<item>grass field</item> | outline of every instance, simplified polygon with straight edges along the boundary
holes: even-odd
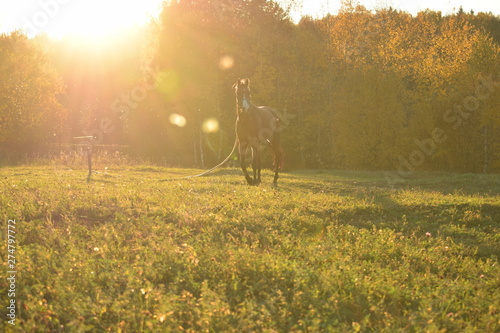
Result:
[[[3,268],[7,272],[7,221],[16,219],[16,326],[9,324],[5,311],[8,304],[8,281],[2,277],[0,285],[3,330],[10,332],[304,332],[500,332],[500,179],[499,175],[417,174],[395,189],[387,185],[381,172],[308,171],[283,173],[278,190],[271,187],[272,175],[266,171],[260,187],[247,186],[239,169],[224,169],[207,177],[178,181],[162,181],[174,177],[192,174],[198,170],[172,169],[150,166],[115,166],[97,175],[87,184],[85,170],[73,170],[42,166],[0,168],[1,255]]]

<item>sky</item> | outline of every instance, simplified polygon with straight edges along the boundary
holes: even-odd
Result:
[[[23,30],[31,37],[39,33],[46,33],[53,37],[60,37],[70,34],[76,34],[94,37],[111,34],[127,27],[132,27],[146,23],[153,16],[157,16],[160,11],[162,0],[29,0],[0,0],[0,33],[8,33],[17,29]],[[456,12],[461,5],[465,11],[475,10],[473,12],[491,12],[500,16],[500,0],[359,0],[359,2],[369,9],[383,8],[391,6],[414,14],[428,8],[441,11],[445,14]],[[321,17],[328,13],[336,13],[340,7],[341,0],[302,0],[302,5],[299,6],[290,14],[296,23],[302,15],[309,15],[315,18]]]
[[[53,37],[59,37],[69,34],[77,34],[89,36],[96,36],[103,33],[112,33],[126,27],[132,27],[136,25],[142,25],[147,22],[152,15],[157,16],[160,11],[162,0],[20,0],[0,0],[0,34],[17,29],[25,30],[30,37],[38,33],[44,32]]]

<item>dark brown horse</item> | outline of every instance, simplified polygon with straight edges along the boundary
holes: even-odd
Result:
[[[261,181],[261,167],[260,152],[269,144],[273,154],[275,174],[273,183],[276,187],[278,178],[278,170],[282,168],[284,160],[284,152],[280,142],[280,121],[276,111],[266,106],[257,106],[252,103],[250,99],[250,94],[249,79],[239,79],[233,87],[236,93],[237,109],[237,113],[236,132],[239,145],[239,149],[240,163],[248,185],[259,185]],[[252,151],[252,157],[253,179],[248,173],[246,169],[246,152],[249,147]]]

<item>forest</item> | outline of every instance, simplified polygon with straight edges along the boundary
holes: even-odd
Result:
[[[269,0],[179,0],[165,3],[160,17],[144,27],[123,31],[120,37],[100,44],[66,38],[52,39],[43,35],[29,38],[21,32],[0,35],[0,165],[25,163],[38,159],[53,158],[72,151],[79,142],[75,137],[93,136],[87,143],[98,149],[168,166],[208,168],[220,162],[230,151],[235,139],[236,106],[233,85],[238,78],[249,78],[253,103],[276,108],[283,120],[282,142],[286,153],[285,170],[306,169],[391,170],[394,177],[403,177],[417,170],[474,173],[498,173],[500,169],[500,17],[490,14],[459,11],[449,15],[427,10],[414,15],[390,8],[371,10],[347,1],[338,13],[319,18],[304,17],[297,23],[293,22],[287,9]]]

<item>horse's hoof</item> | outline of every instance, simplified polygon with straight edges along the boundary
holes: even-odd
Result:
[[[255,179],[253,185],[256,186],[260,185],[261,181],[260,179],[256,179],[256,181]]]
[[[246,178],[246,180],[249,186],[250,185],[254,185],[254,180],[250,178]]]

